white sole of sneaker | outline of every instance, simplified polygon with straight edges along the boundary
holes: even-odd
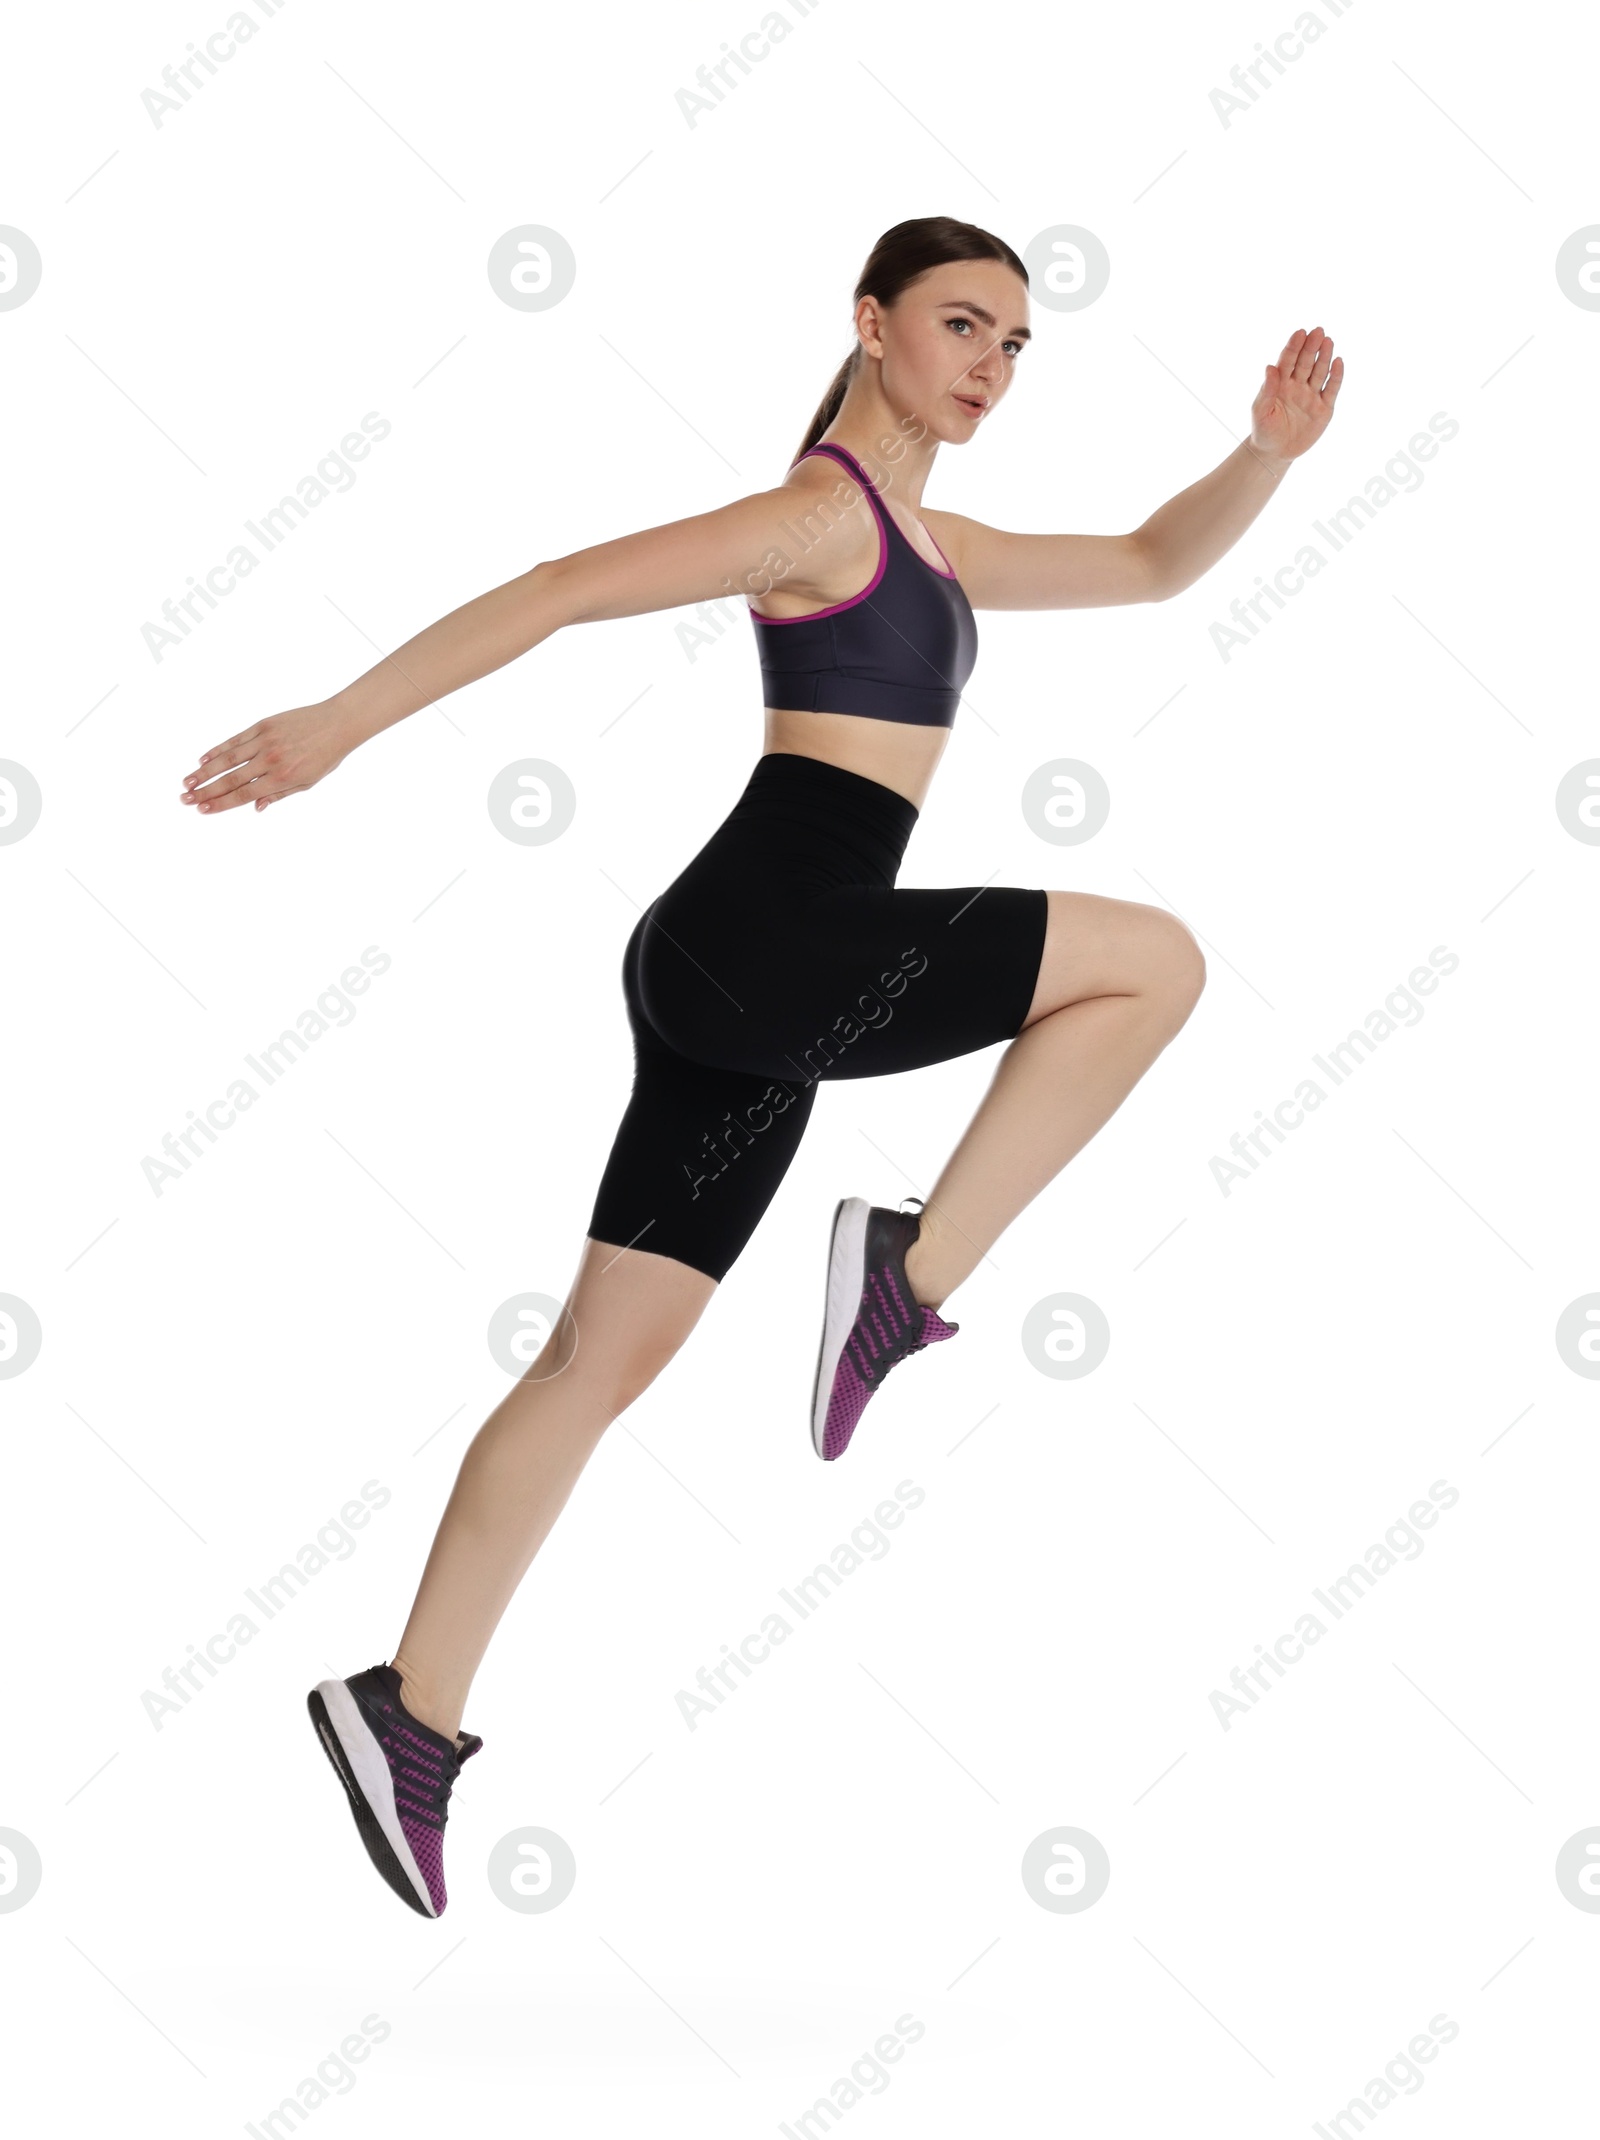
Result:
[[[871,1206],[863,1198],[843,1198],[836,1208],[830,1244],[825,1314],[812,1401],[812,1438],[815,1454],[823,1458],[826,1420],[836,1367],[859,1309],[864,1276],[865,1235]]]
[[[421,1909],[430,1917],[437,1917],[426,1883],[403,1832],[394,1798],[392,1778],[387,1763],[357,1702],[341,1680],[320,1681],[315,1690],[323,1702],[343,1760],[389,1844],[400,1867],[415,1889]]]

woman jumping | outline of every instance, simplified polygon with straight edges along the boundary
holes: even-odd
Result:
[[[1253,523],[1283,473],[1327,428],[1344,371],[1321,328],[1292,333],[1253,402],[1249,439],[1128,535],[1014,534],[920,504],[940,445],[965,446],[1002,403],[1029,338],[1027,270],[1009,244],[972,224],[936,216],[897,224],[874,247],[855,290],[855,340],[782,483],[724,507],[549,560],[443,617],[327,702],[275,714],[206,752],[181,796],[202,813],[273,802],[316,784],[361,742],[575,624],[676,608],[742,592],[751,607],[764,688],[765,747],[728,818],[632,929],[621,968],[636,1069],[558,1327],[467,1449],[392,1661],[316,1687],[307,1703],[374,1865],[410,1908],[436,1918],[447,1906],[441,1851],[452,1783],[482,1740],[459,1729],[469,1688],[498,1622],[602,1434],[676,1355],[763,1216],[798,1147],[819,1081],[898,1073],[1009,1042],[975,1117],[916,1212],[842,1199],[833,1218],[809,1431],[818,1456],[838,1459],[887,1373],[908,1355],[956,1334],[940,1310],[1005,1229],[1104,1124],[1188,1018],[1204,982],[1204,962],[1191,932],[1163,908],[1078,892],[986,886],[897,890],[897,873],[976,657],[975,609],[1053,609],[1163,600],[1192,585]]]

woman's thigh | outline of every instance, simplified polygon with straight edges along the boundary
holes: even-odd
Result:
[[[700,961],[677,939],[654,929],[655,904],[636,923],[623,954],[622,985],[635,1054],[632,1087],[598,1184],[586,1233],[590,1240],[648,1256],[668,1257],[718,1284],[740,1255],[781,1184],[803,1135],[813,1098],[811,1087],[681,1053],[652,1023],[642,984],[647,948],[658,933],[662,951],[683,955],[656,980],[659,995],[675,1003],[681,976],[700,976]]]
[[[638,1000],[646,1022],[678,1054],[719,1068],[800,1082],[870,1077],[923,1067],[1010,1039],[1019,1031],[1033,995],[1046,937],[1047,895],[1041,890],[989,885],[934,889],[844,884],[810,894],[702,915],[664,900],[663,927],[642,926],[637,954]]]
[[[813,1087],[792,1077],[781,1080],[712,1066],[677,1055],[641,1019],[635,1025],[635,1069],[631,1093],[603,1169],[586,1231],[591,1240],[677,1261],[719,1283],[743,1251],[782,1182],[802,1138],[813,1100]]]
[[[1052,890],[1047,893],[1048,907],[1044,944],[1032,998],[1022,1027],[1073,1003],[1093,997],[1158,993],[1176,1000],[1196,997],[1205,977],[1205,960],[1191,930],[1166,908],[1085,893]]]

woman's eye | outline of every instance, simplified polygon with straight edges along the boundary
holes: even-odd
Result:
[[[1024,345],[1012,339],[1008,339],[1001,345],[1013,359],[1021,354]],[[974,324],[970,319],[958,316],[947,322],[947,326],[975,331]]]

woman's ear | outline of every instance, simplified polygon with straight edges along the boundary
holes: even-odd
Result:
[[[880,358],[884,354],[881,332],[881,314],[876,300],[870,296],[864,296],[857,305],[855,318],[860,345],[868,355]]]

